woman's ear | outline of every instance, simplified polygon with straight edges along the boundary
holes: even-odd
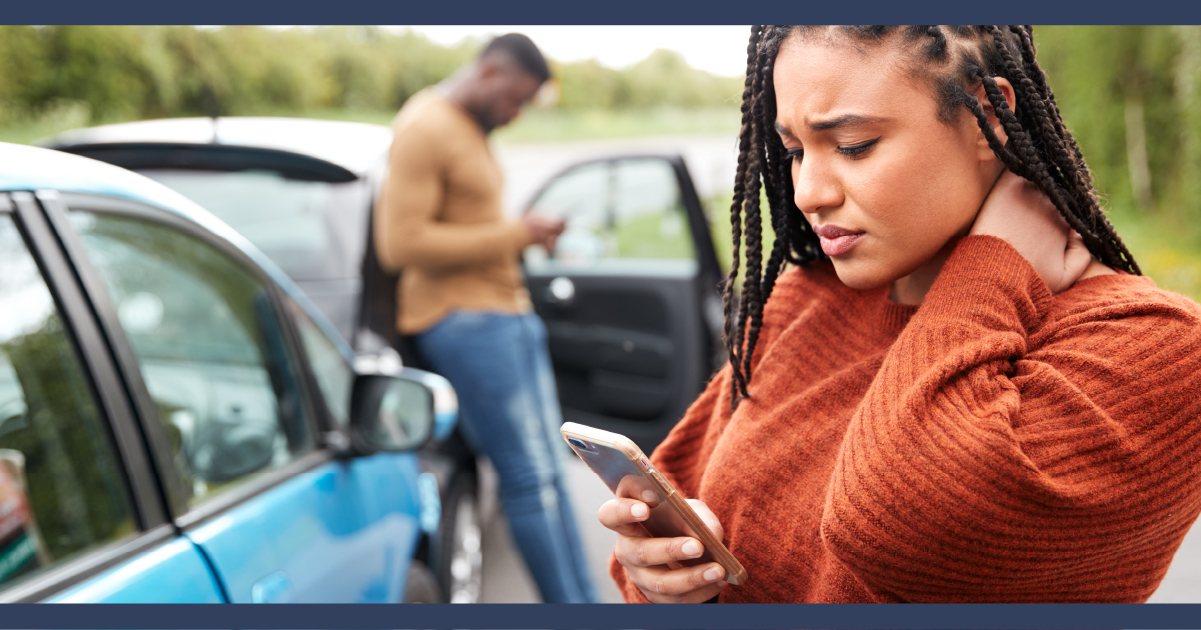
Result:
[[[1003,145],[1007,144],[1008,137],[982,83],[976,89],[973,95],[978,101],[988,120],[989,125]],[[1015,111],[1015,94],[1011,83],[1005,77],[993,77],[1010,111]],[[989,145],[982,131],[977,133],[977,141],[981,159],[985,161],[995,159],[995,155]]]

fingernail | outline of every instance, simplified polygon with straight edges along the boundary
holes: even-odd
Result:
[[[700,555],[701,551],[699,544],[695,541],[689,541],[683,545],[681,551],[689,557],[696,557]]]
[[[642,518],[646,516],[648,512],[648,509],[646,505],[642,503],[639,503],[631,507],[631,514],[636,518]]]
[[[657,493],[652,490],[644,490],[641,494],[642,499],[648,503],[656,501],[658,497]]]
[[[720,577],[720,571],[715,567],[709,569],[705,571],[703,575],[704,579],[708,582],[712,582],[718,580]]]

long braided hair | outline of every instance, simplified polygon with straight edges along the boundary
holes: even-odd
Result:
[[[741,108],[741,129],[731,219],[733,242],[732,265],[724,284],[723,303],[725,314],[724,339],[732,371],[732,407],[749,394],[752,360],[762,324],[764,307],[785,262],[801,265],[823,258],[818,238],[795,205],[789,158],[774,126],[777,112],[773,82],[774,63],[782,42],[795,32],[806,34],[823,28],[864,43],[881,43],[894,38],[911,47],[920,72],[927,74],[939,103],[939,118],[950,125],[965,109],[973,115],[994,153],[1009,170],[1033,182],[1049,197],[1071,228],[1079,233],[1090,252],[1106,265],[1140,275],[1139,267],[1103,213],[1087,166],[1075,141],[1064,124],[1043,70],[1037,63],[1030,25],[938,26],[753,26],[747,50],[748,62]],[[1004,145],[997,137],[974,93],[981,84],[1009,139]],[[776,239],[764,265],[761,195],[769,202],[769,217]],[[994,78],[1005,77],[1015,89],[1016,111],[1010,108]],[[740,270],[740,244],[746,239],[746,266],[741,297],[734,290]]]

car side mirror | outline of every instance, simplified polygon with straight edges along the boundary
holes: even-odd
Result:
[[[404,369],[393,375],[377,374],[359,374],[353,384],[351,400],[350,421],[351,446],[355,455],[367,455],[381,451],[394,452],[416,450],[432,438],[441,439],[453,429],[457,417],[458,405],[453,389],[443,377],[418,370]]]

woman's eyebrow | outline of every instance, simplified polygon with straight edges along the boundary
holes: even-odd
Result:
[[[820,121],[808,121],[807,124],[813,131],[823,131],[837,128],[847,126],[878,123],[887,121],[889,119],[878,117],[853,114],[846,114],[828,120]]]
[[[846,114],[828,120],[822,121],[808,122],[807,125],[814,131],[824,131],[849,126],[878,123],[890,120],[889,118],[851,114]],[[775,130],[782,136],[793,138],[797,137],[779,121],[776,121],[774,125]]]

